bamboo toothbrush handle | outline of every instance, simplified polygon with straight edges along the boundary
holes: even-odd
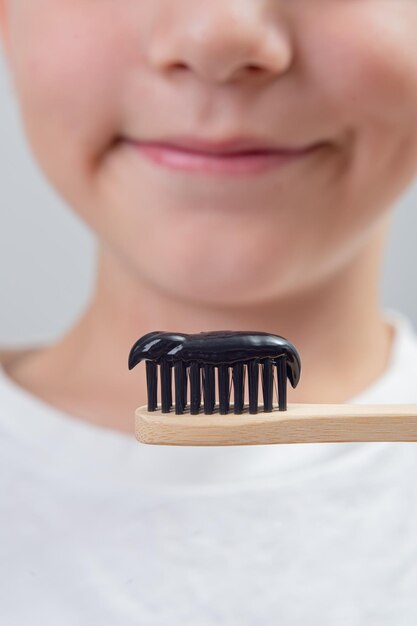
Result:
[[[250,414],[246,405],[242,414],[229,413],[224,415],[219,414],[218,409],[211,415],[203,414],[191,415],[188,407],[182,415],[176,415],[175,412],[163,413],[159,410],[151,412],[147,411],[147,406],[142,406],[135,410],[135,425],[136,439],[145,444],[194,446],[253,445],[293,443],[350,442],[404,442],[417,441],[417,404],[288,404],[286,411],[274,410],[268,413],[260,411],[256,414]]]

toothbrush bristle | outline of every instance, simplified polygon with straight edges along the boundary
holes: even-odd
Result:
[[[161,411],[168,414],[175,405],[175,414],[183,414],[189,404],[189,413],[194,416],[202,411],[206,414],[213,414],[217,409],[220,414],[229,414],[233,408],[233,414],[242,414],[244,410],[244,399],[246,380],[248,384],[249,398],[249,413],[258,414],[259,372],[261,376],[263,398],[263,412],[273,411],[273,388],[278,389],[278,410],[286,410],[286,386],[285,359],[281,358],[274,364],[271,359],[262,362],[252,361],[246,364],[237,363],[230,366],[223,364],[216,366],[212,364],[201,365],[195,362],[188,364],[178,361],[174,363],[161,362],[159,365],[161,385]],[[154,362],[146,360],[148,397],[148,411],[157,411],[158,366]],[[175,402],[172,397],[172,384],[175,390]],[[172,381],[172,369],[175,377]],[[218,394],[216,399],[216,386]],[[189,387],[189,398],[187,393]]]

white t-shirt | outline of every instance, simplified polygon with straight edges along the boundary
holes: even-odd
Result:
[[[130,435],[102,428],[62,413],[16,385],[0,367],[0,621],[8,626],[414,626],[417,622],[417,443],[338,443],[221,447],[146,446],[138,442]],[[417,334],[406,316],[391,310],[385,311],[397,330],[388,369],[374,385],[351,401],[357,403],[417,403]]]

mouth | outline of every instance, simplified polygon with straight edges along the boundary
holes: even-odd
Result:
[[[146,140],[126,140],[139,154],[152,162],[173,170],[180,170],[188,172],[201,172],[211,174],[258,174],[274,168],[280,168],[293,162],[303,160],[323,146],[323,142],[308,145],[300,147],[274,146],[258,140],[243,138],[237,138],[213,142],[189,137],[166,140],[150,141]]]

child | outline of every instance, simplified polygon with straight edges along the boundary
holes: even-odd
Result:
[[[414,624],[417,619],[416,581],[417,449],[413,443],[364,443],[219,447],[143,446],[133,438],[134,408],[146,403],[145,371],[126,369],[132,343],[148,331],[261,330],[282,335],[295,344],[303,361],[298,389],[289,391],[289,402],[416,402],[417,337],[408,319],[394,311],[382,311],[377,298],[380,266],[393,203],[413,180],[417,171],[417,6],[415,2],[311,0],[289,2],[238,0],[124,0],[0,0],[2,45],[30,147],[51,184],[98,236],[99,251],[96,289],[84,313],[58,342],[4,355],[0,381],[1,526],[0,613],[4,624],[147,626],[280,624],[309,626]]]

